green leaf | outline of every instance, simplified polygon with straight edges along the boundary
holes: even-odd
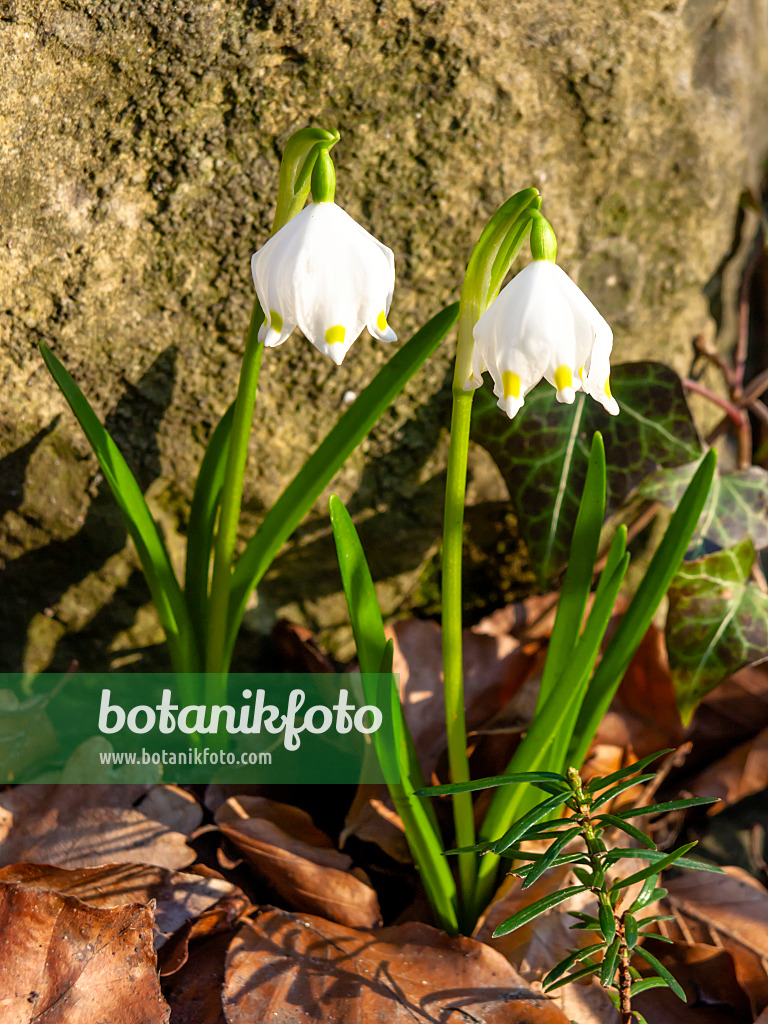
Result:
[[[702,542],[710,548],[727,549],[744,539],[751,539],[757,551],[768,546],[768,471],[757,465],[725,474],[716,473],[710,493],[693,536],[693,543]],[[641,484],[639,494],[647,498],[658,501],[670,508],[675,508],[695,470],[697,462],[659,471]]]
[[[609,802],[619,795],[627,790],[656,778],[656,773],[651,774],[645,774],[625,779],[615,785],[595,798],[592,807],[592,811]]]
[[[386,737],[374,733],[374,741],[395,808],[402,819],[406,836],[436,917],[444,929],[452,933],[458,932],[458,899],[455,884],[444,854],[436,819],[430,803],[415,796],[414,789],[424,787],[424,781],[416,752],[393,680],[390,689],[390,703],[395,735],[395,750],[386,749]],[[372,579],[356,529],[343,504],[335,495],[330,498],[331,521],[343,584],[357,649],[367,702],[375,705],[385,698],[380,689],[374,694],[367,675],[381,672],[382,668],[391,670],[393,646],[387,641]],[[399,781],[393,781],[393,752]]]
[[[597,819],[619,829],[637,841],[643,846],[651,850],[656,850],[656,847],[652,840],[645,835],[641,830],[631,825],[622,819],[610,814],[603,814]]]
[[[199,656],[187,606],[171,564],[165,544],[139,486],[121,453],[71,376],[45,343],[41,341],[40,350],[46,365],[81,426],[97,458],[102,471],[120,509],[139,556],[152,598],[165,632],[174,667],[179,673],[188,673],[196,670],[199,664]]]
[[[668,982],[660,977],[652,977],[633,983],[630,988],[630,997],[631,999],[647,991],[661,987],[669,987]]]
[[[383,621],[371,576],[356,529],[344,505],[336,495],[331,495],[329,503],[331,524],[354,636],[359,663],[363,673],[378,673],[386,644]]]
[[[548,986],[546,991],[548,993],[566,984],[577,981],[592,974],[599,973],[601,967],[601,963],[595,963],[590,961],[588,965],[573,973],[559,979]]]
[[[665,852],[660,850],[636,849],[614,849],[606,852],[605,857],[608,863],[613,863],[622,859],[640,859],[656,864],[666,856]],[[707,871],[713,873],[723,873],[722,869],[716,865],[699,859],[682,857],[676,863],[677,867],[693,870]]]
[[[566,957],[562,960],[542,979],[542,985],[545,990],[562,976],[571,966],[604,948],[605,942],[601,941],[592,945],[579,949],[574,950]]]
[[[643,807],[629,809],[615,812],[615,818],[626,819],[633,817],[653,815],[696,806],[700,806],[717,802],[717,798],[693,797],[650,805]]]
[[[551,894],[522,909],[517,913],[500,924],[493,933],[493,938],[498,938],[515,930],[580,892],[584,891],[584,886],[579,885],[569,887]]]
[[[497,776],[461,783],[449,784],[431,787],[419,792],[419,795],[437,796],[476,791],[521,782],[533,784],[538,782],[559,783],[570,793],[570,789],[564,777],[556,773],[550,772],[523,772],[515,774]]]
[[[527,830],[531,826],[546,816],[551,811],[565,803],[571,793],[561,793],[551,797],[537,805],[515,823],[498,839],[494,842],[492,849],[495,854],[500,854],[515,843]]]
[[[652,877],[645,880],[640,892],[632,904],[628,909],[628,912],[635,913],[654,901],[654,894],[658,891],[656,888],[656,879]]]
[[[638,923],[636,919],[632,914],[627,912],[623,917],[625,944],[630,951],[635,947],[638,939]]]
[[[547,851],[531,868],[526,876],[523,888],[527,887],[537,880],[545,871],[554,866],[559,859],[559,855],[566,845],[579,835],[581,829],[577,826],[561,834],[551,845]]]
[[[216,427],[210,439],[197,478],[189,518],[187,537],[185,580],[185,594],[196,632],[200,638],[205,637],[207,626],[207,607],[210,563],[216,519],[218,512],[226,467],[227,453],[235,406],[233,401]]]
[[[596,432],[593,437],[586,477],[576,519],[567,567],[557,607],[556,617],[548,647],[538,698],[537,706],[542,707],[558,681],[571,664],[574,650],[580,636],[587,602],[590,591],[604,517],[606,480],[605,454],[601,435]]]
[[[642,759],[623,769],[617,771],[607,776],[595,778],[589,782],[584,790],[589,793],[598,792],[632,775],[639,773],[645,767],[653,761],[671,752],[673,748],[668,748],[652,754]]]
[[[765,659],[768,655],[768,597],[749,579],[756,552],[751,540],[747,539],[733,547],[682,565],[669,588],[669,606],[665,635],[676,699],[684,724],[688,724],[699,702],[723,680],[742,668]]]
[[[621,879],[612,886],[611,892],[618,891],[631,886],[638,882],[645,881],[656,876],[677,861],[696,845],[696,841],[685,845],[655,861],[648,867],[640,870],[625,878]]]
[[[620,938],[617,936],[612,942],[605,954],[601,966],[600,979],[603,987],[607,988],[613,984],[616,968],[620,943]]]
[[[508,486],[518,518],[518,526],[543,585],[566,561],[586,474],[589,451],[587,439],[598,429],[604,437],[608,468],[608,512],[615,510],[630,492],[657,469],[688,463],[700,455],[701,447],[679,378],[671,369],[657,362],[621,364],[612,369],[611,386],[622,413],[613,418],[582,392],[571,407],[555,402],[550,384],[542,383],[527,396],[524,407],[511,422],[501,415],[491,394],[481,390],[475,401],[473,438],[493,456]]]
[[[237,561],[233,574],[230,607],[230,630],[228,639],[231,650],[250,594],[260,581],[283,544],[290,536],[359,443],[369,432],[396,396],[442,341],[455,323],[458,313],[458,303],[454,303],[441,311],[402,346],[349,407],[275,503]]]
[[[635,953],[644,959],[649,965],[658,974],[683,1002],[686,1002],[685,993],[679,984],[669,971],[650,953],[642,946],[635,947]]]
[[[609,903],[600,902],[598,909],[598,918],[600,925],[600,929],[607,943],[612,944],[616,936],[616,924],[613,909]]]
[[[640,584],[628,608],[605,650],[601,661],[590,683],[574,733],[576,738],[569,753],[568,762],[578,767],[582,763],[599,724],[607,710],[632,658],[648,628],[657,609],[681,562],[709,490],[716,462],[715,452],[711,449],[702,461],[671,520]]]

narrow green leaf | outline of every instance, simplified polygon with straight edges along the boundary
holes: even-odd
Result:
[[[581,765],[598,726],[607,710],[632,658],[646,631],[682,560],[710,488],[716,463],[715,451],[711,449],[703,459],[671,520],[628,609],[608,644],[601,661],[590,683],[574,733],[575,740],[569,753],[568,762],[577,766]]]
[[[542,985],[545,990],[568,970],[573,965],[599,951],[605,947],[605,942],[601,941],[592,945],[579,949],[574,950],[554,967],[542,980]]]
[[[604,517],[606,480],[605,453],[602,438],[599,432],[594,432],[583,492],[579,503],[567,567],[558,603],[555,621],[547,649],[546,660],[540,686],[537,707],[542,707],[560,678],[569,668],[580,633],[591,585]]]
[[[628,912],[635,913],[653,901],[653,895],[656,890],[655,886],[656,882],[655,878],[649,877],[644,883],[640,892],[632,904],[628,909]]]
[[[209,441],[197,478],[188,522],[185,577],[185,595],[198,637],[204,638],[207,628],[207,607],[210,563],[216,519],[218,512],[226,467],[227,453],[234,412],[234,401],[220,420]]]
[[[649,878],[657,876],[660,872],[666,869],[696,845],[696,842],[692,842],[665,856],[660,860],[641,870],[627,877],[620,880],[613,885],[611,891],[617,891],[629,887],[638,882],[644,881]]]
[[[650,850],[657,850],[656,845],[639,829],[627,823],[626,821],[611,814],[601,814],[597,820],[601,821],[605,823],[621,830],[639,842],[645,847]],[[631,853],[635,853],[634,849]]]
[[[102,471],[120,509],[139,556],[155,607],[166,634],[169,648],[176,670],[182,673],[195,671],[200,662],[188,609],[171,564],[165,544],[139,487],[124,458],[72,377],[43,341],[39,347],[46,365],[81,426],[97,458]]]
[[[611,943],[606,952],[601,965],[600,979],[603,987],[606,988],[613,984],[615,975],[620,943],[618,935]]]
[[[566,984],[577,981],[592,974],[600,973],[601,963],[594,963],[590,961],[588,965],[575,972],[569,974],[548,986],[546,990],[549,993]]]
[[[616,936],[616,924],[613,909],[608,901],[607,903],[600,902],[598,909],[598,918],[600,925],[600,929],[607,943],[612,944]]]
[[[630,951],[636,946],[638,936],[638,923],[636,919],[631,913],[627,912],[623,918],[625,943]]]
[[[537,805],[522,818],[511,826],[493,845],[493,852],[499,854],[515,843],[526,831],[530,826],[543,818],[551,811],[565,803],[570,794],[562,793],[551,797]]]
[[[396,810],[403,820],[406,837],[422,877],[429,900],[441,926],[452,934],[458,932],[458,899],[454,880],[444,854],[436,819],[431,804],[418,798],[413,789],[425,785],[413,743],[393,680],[390,690],[390,704],[395,734],[394,765],[392,750],[388,749],[386,738],[376,733],[374,741]],[[387,641],[372,579],[356,529],[341,501],[334,495],[330,498],[331,520],[343,584],[357,649],[367,701],[372,704],[383,698],[381,692],[371,693],[368,676],[392,665],[392,643]],[[394,766],[399,783],[391,782]]]
[[[443,340],[456,321],[458,314],[458,303],[454,303],[441,311],[402,346],[349,407],[272,507],[235,566],[232,584],[229,645],[231,650],[250,594],[262,578],[275,556],[352,452],[367,434],[409,380]]]
[[[471,792],[521,782],[534,784],[537,782],[560,783],[564,789],[570,790],[564,777],[552,772],[523,772],[517,774],[497,776],[461,783],[449,784],[431,787],[419,792],[418,795],[433,796],[449,795],[455,793]]]
[[[580,834],[580,827],[575,827],[561,834],[551,845],[547,851],[532,867],[526,877],[523,889],[537,880],[543,873],[558,862],[563,863],[559,856],[564,847]]]
[[[336,495],[332,495],[329,502],[331,522],[343,584],[348,606],[359,662],[363,673],[377,672],[382,660],[386,643],[383,621],[373,583],[356,529],[342,502]]]
[[[639,773],[649,764],[655,760],[671,752],[673,748],[668,748],[650,755],[623,769],[617,771],[607,776],[600,778],[596,778],[590,781],[585,788],[585,792],[598,792],[609,787],[631,775]]]
[[[683,1002],[687,1001],[684,991],[676,980],[668,970],[650,953],[642,946],[635,947],[635,953],[644,959],[649,965],[667,984]]]
[[[612,863],[622,859],[637,859],[646,860],[653,863],[658,863],[666,854],[662,850],[615,849],[608,851],[605,855],[607,862]],[[690,870],[698,870],[716,873],[725,873],[718,866],[695,858],[682,857],[676,863],[678,867]]]
[[[631,999],[647,991],[661,987],[669,987],[668,982],[659,977],[652,977],[633,983],[630,988],[630,997]]]
[[[510,933],[561,903],[584,890],[583,885],[569,887],[549,895],[524,908],[517,913],[500,924],[493,933],[493,938],[497,938]]]
[[[618,811],[615,812],[615,817],[622,819],[632,818],[633,817],[654,815],[674,810],[682,809],[710,804],[718,802],[718,798],[687,798],[678,800],[669,801],[644,807]]]
[[[650,773],[628,778],[617,783],[608,790],[595,797],[592,807],[593,810],[612,800],[623,792],[636,786],[656,778],[656,773]]]

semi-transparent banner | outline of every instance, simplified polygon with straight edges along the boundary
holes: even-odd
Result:
[[[47,673],[33,677],[0,674],[0,783],[116,783],[157,782],[192,783],[227,782],[273,784],[390,782],[399,780],[400,714],[396,676],[362,674],[238,674],[224,679],[207,675]]]

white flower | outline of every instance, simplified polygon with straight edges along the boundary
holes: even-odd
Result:
[[[619,407],[611,394],[609,382],[609,358],[613,341],[611,328],[588,299],[560,267],[548,260],[534,260],[505,287],[474,327],[475,344],[471,378],[464,386],[465,390],[481,386],[481,374],[487,369],[491,374],[499,407],[511,418],[519,411],[528,392],[543,378],[555,387],[557,401],[571,404],[577,391],[584,391],[601,404],[612,415],[619,414]]]
[[[267,348],[283,344],[297,325],[312,344],[339,365],[365,326],[376,339],[389,342],[397,339],[386,320],[393,294],[395,274],[393,253],[352,219],[349,215],[333,202],[310,203],[288,222],[252,257],[251,265],[254,284],[265,318],[258,336]]]

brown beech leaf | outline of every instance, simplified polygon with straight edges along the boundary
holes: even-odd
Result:
[[[425,777],[429,778],[445,746],[445,716],[442,677],[442,631],[436,623],[423,620],[407,620],[396,624],[385,632],[394,640],[393,671],[399,674],[401,695],[405,714],[419,757]],[[510,636],[489,636],[465,629],[463,636],[463,654],[466,721],[469,732],[480,728],[500,710],[523,685],[534,662],[533,656],[524,652],[517,640]]]
[[[667,657],[663,632],[652,625],[641,642],[631,662],[609,711],[600,724],[595,741],[625,748],[631,747],[638,758],[664,748],[679,746],[685,734],[677,708]]]
[[[353,872],[351,858],[337,850],[328,836],[316,827],[305,811],[261,797],[232,797],[218,810],[215,821],[222,831],[293,908],[319,914],[352,927],[372,927],[381,921],[376,891]]]
[[[720,801],[707,810],[710,815],[714,815],[747,796],[759,792],[768,786],[768,727],[754,738],[743,743],[699,773],[687,786],[695,796],[717,797]]]
[[[190,945],[188,957],[183,966],[164,982],[165,995],[171,1007],[173,1024],[226,1024],[222,1004],[222,987],[224,983],[226,955],[232,941],[232,934],[227,932],[210,936]],[[281,1018],[275,1017],[275,1024],[279,1022]]]
[[[466,937],[451,937],[426,925],[414,923],[374,930],[355,930],[318,918],[271,910],[243,925],[229,948],[222,999],[227,1024],[251,1024],[255,1021],[279,1020],[285,1024],[341,1024],[364,1021],[369,1024],[411,1024],[415,1022],[472,1021],[478,1024],[567,1024],[565,1016],[545,998],[531,991],[504,958],[491,948]]]
[[[114,909],[93,908],[72,897],[42,891],[14,883],[0,883],[0,934],[3,940],[0,961],[0,1020],[9,1024],[109,1024],[167,1024],[170,1011],[159,990],[155,954],[152,948],[152,914],[149,907],[130,904]]]
[[[193,795],[177,785],[157,785],[152,787],[136,805],[136,809],[147,817],[164,825],[173,831],[180,832],[188,836],[199,827],[203,819],[203,809]]]
[[[162,947],[160,958],[160,974],[164,977],[174,974],[187,963],[190,955],[190,945],[196,946],[199,941],[227,932],[231,937],[239,920],[252,906],[249,900],[241,890],[237,889],[232,895],[222,898],[198,917],[188,922],[185,926],[174,933]]]
[[[742,869],[729,867],[723,875],[707,875],[705,884],[698,873],[688,872],[663,882],[668,891],[666,901],[674,914],[684,937],[689,941],[705,942],[727,950],[733,958],[738,982],[747,995],[755,1013],[761,1012],[768,1003],[768,891]]]
[[[372,842],[399,863],[408,864],[412,859],[401,818],[394,809],[388,797],[386,786],[379,784],[360,784],[357,789],[352,803],[345,819],[345,826],[340,836],[339,843],[342,848],[348,838],[352,835],[363,841]]]
[[[94,866],[106,863],[145,863],[173,869],[183,868],[195,859],[195,852],[185,844],[185,836],[173,831],[126,805],[129,794],[116,794],[110,791],[132,788],[116,786],[20,786],[0,794],[0,865],[25,862],[49,864],[70,868]]]
[[[223,898],[236,892],[236,886],[223,880],[167,870],[153,866],[133,864],[118,864],[72,870],[40,864],[22,864],[0,868],[0,882],[16,882],[38,889],[75,897],[92,906],[113,908],[130,903],[145,904],[155,899],[156,907],[154,918],[155,950],[161,947],[172,934]]]
[[[686,993],[685,1005],[668,989],[654,989],[633,1000],[633,1005],[655,1024],[716,1024],[751,1024],[753,1017],[746,997],[738,982],[732,956],[723,949],[706,944],[677,942],[670,945],[651,939],[643,944],[673,975]],[[631,965],[647,977],[652,973],[640,956],[635,956]]]

